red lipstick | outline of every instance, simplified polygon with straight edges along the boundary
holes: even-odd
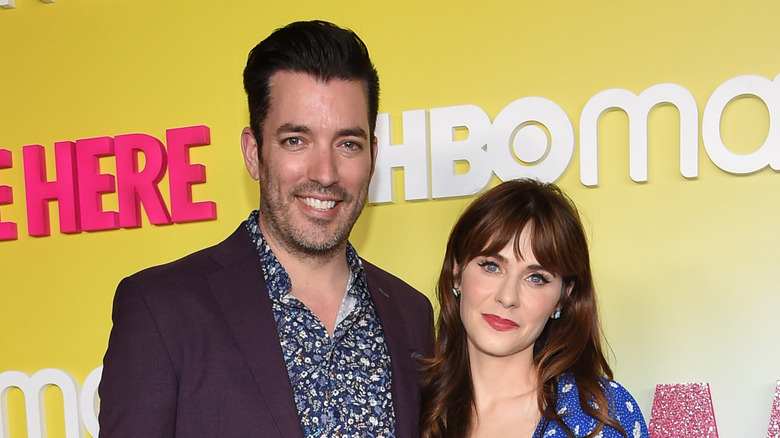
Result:
[[[513,321],[501,317],[493,314],[482,314],[483,319],[494,329],[498,331],[507,331],[515,329],[519,327],[519,325]]]

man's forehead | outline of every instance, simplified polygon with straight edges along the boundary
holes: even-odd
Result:
[[[294,80],[299,80],[315,82],[319,85],[326,86],[336,84],[359,84],[367,103],[368,101],[368,91],[366,81],[359,79],[327,78],[305,72],[286,70],[278,70],[269,77],[269,94],[271,98],[278,97],[278,90],[276,90],[278,83]]]
[[[337,78],[323,81],[312,74],[282,70],[277,72],[270,78],[269,89],[268,115],[266,122],[273,118],[279,123],[296,125],[301,123],[297,116],[307,114],[339,114],[357,122],[348,128],[360,128],[370,125],[368,118],[368,99],[364,83],[358,80],[346,80]],[[287,117],[283,120],[278,120],[279,116]],[[323,111],[316,113],[320,107]]]

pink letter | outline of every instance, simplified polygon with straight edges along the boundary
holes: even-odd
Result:
[[[46,168],[45,149],[39,145],[29,145],[23,147],[24,172],[28,222],[28,232],[30,236],[50,236],[50,220],[48,206],[48,201],[58,200],[60,231],[64,233],[81,233],[78,199],[76,195],[77,181],[75,144],[71,142],[57,142],[55,146],[55,158],[57,179],[49,182],[46,177]]]
[[[648,426],[650,438],[666,438],[687,437],[718,438],[717,430],[709,387],[708,383],[682,383],[678,384],[657,384],[653,402],[649,427]]]
[[[177,223],[216,219],[216,204],[211,201],[193,203],[191,187],[193,184],[206,182],[205,167],[199,164],[190,164],[188,151],[190,147],[206,145],[210,145],[210,132],[207,126],[200,125],[189,127],[170,129],[166,131],[168,149],[169,169],[169,177],[171,212],[172,220]]]
[[[86,231],[98,231],[118,228],[118,213],[111,211],[103,211],[102,204],[102,194],[115,192],[115,181],[113,175],[100,173],[100,158],[113,155],[114,148],[112,139],[108,136],[88,139],[81,139],[76,141],[77,170],[78,174],[78,190],[80,206],[82,229]]]
[[[13,222],[3,222],[0,217],[0,241],[5,240],[16,240],[18,237],[17,224]],[[13,191],[10,186],[0,185],[0,205],[9,204],[13,204]],[[0,149],[0,169],[8,168],[12,168],[12,156],[10,150]]]
[[[141,213],[140,206],[143,205],[151,223],[157,225],[172,224],[171,219],[164,200],[158,186],[164,175],[167,165],[167,159],[164,146],[157,138],[144,134],[127,134],[114,137],[118,191],[119,225],[124,228],[135,228],[141,226]],[[139,153],[143,153],[145,164],[143,170],[139,170]]]
[[[767,432],[767,438],[776,438],[780,437],[780,380],[778,380],[776,384],[776,388],[775,392],[773,405],[772,410],[770,414],[770,418],[769,425]]]

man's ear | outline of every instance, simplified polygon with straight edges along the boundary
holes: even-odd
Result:
[[[371,160],[371,168],[369,180],[370,179],[374,176],[373,175],[375,169],[376,161],[378,150],[378,141],[376,136],[374,136],[372,140],[371,151],[372,155]]]
[[[251,177],[255,180],[259,180],[259,162],[258,145],[251,127],[245,127],[242,132],[241,139],[241,146],[246,168]]]

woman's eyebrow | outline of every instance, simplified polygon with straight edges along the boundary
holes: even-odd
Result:
[[[499,261],[503,263],[507,262],[507,258],[502,255],[498,253],[494,254],[487,254],[482,256],[484,257],[488,257],[498,259]]]

